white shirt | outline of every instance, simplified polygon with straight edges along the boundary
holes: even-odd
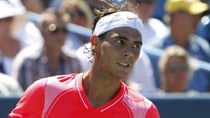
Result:
[[[139,57],[139,58],[136,63],[134,67],[132,72],[131,73],[130,77],[133,82],[138,83],[141,87],[141,91],[144,92],[153,92],[157,91],[157,89],[155,85],[155,79],[154,81],[153,71],[150,60],[149,59],[149,58],[143,50],[142,49]]]
[[[144,23],[143,27],[142,36],[143,42],[144,44],[148,44],[149,41],[154,40],[163,39],[169,32],[169,30],[167,26],[159,20],[154,18],[151,18],[147,21],[149,22]]]
[[[7,75],[0,73],[0,96],[11,97],[13,96],[20,97],[23,93],[22,89],[16,80]]]
[[[29,46],[29,45],[40,42],[42,41],[42,37],[40,32],[35,25],[31,22],[26,22],[26,23],[22,29],[22,30],[17,33],[15,37],[16,37],[16,38],[20,43],[21,49],[22,49]],[[13,68],[13,64],[14,58],[4,56],[3,54],[0,54],[0,58],[3,63],[3,66],[6,74],[11,75],[12,70]]]

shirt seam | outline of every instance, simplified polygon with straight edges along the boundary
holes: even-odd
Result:
[[[121,101],[124,107],[125,107],[129,114],[130,118],[134,118],[133,114],[131,110],[126,104],[127,103],[125,103],[122,101]]]

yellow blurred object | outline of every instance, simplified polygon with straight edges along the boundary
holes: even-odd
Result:
[[[166,5],[165,3],[165,8],[166,12],[170,14],[178,11],[183,11],[188,13],[194,15],[200,14],[208,9],[208,5],[207,4],[202,2],[199,0],[167,0]]]

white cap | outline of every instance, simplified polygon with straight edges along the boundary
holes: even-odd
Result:
[[[16,14],[15,9],[9,4],[5,1],[0,1],[0,11],[1,11],[0,15],[0,19],[1,19],[13,16]]]
[[[25,13],[26,13],[26,9],[24,5],[22,4],[21,0],[7,0],[11,2],[9,3],[15,7],[16,15],[21,15]]]
[[[0,15],[0,19],[1,19],[14,16],[22,14],[26,12],[25,8],[22,4],[21,1],[17,0],[0,0],[0,11],[1,11]]]
[[[100,35],[106,32],[116,28],[125,27],[130,27],[139,31],[141,35],[141,33],[143,28],[142,20],[135,14],[127,11],[121,11],[123,12],[119,12],[113,13],[109,15],[102,17],[97,23],[95,27],[95,29],[93,33],[93,35],[99,36]]]

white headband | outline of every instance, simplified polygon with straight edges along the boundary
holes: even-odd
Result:
[[[93,34],[94,35],[98,36],[106,32],[116,28],[123,27],[130,27],[139,31],[140,33],[141,34],[143,26],[142,21],[136,14],[126,11],[121,11],[123,12],[119,12],[113,13],[109,15],[102,17],[97,23],[94,31]]]

